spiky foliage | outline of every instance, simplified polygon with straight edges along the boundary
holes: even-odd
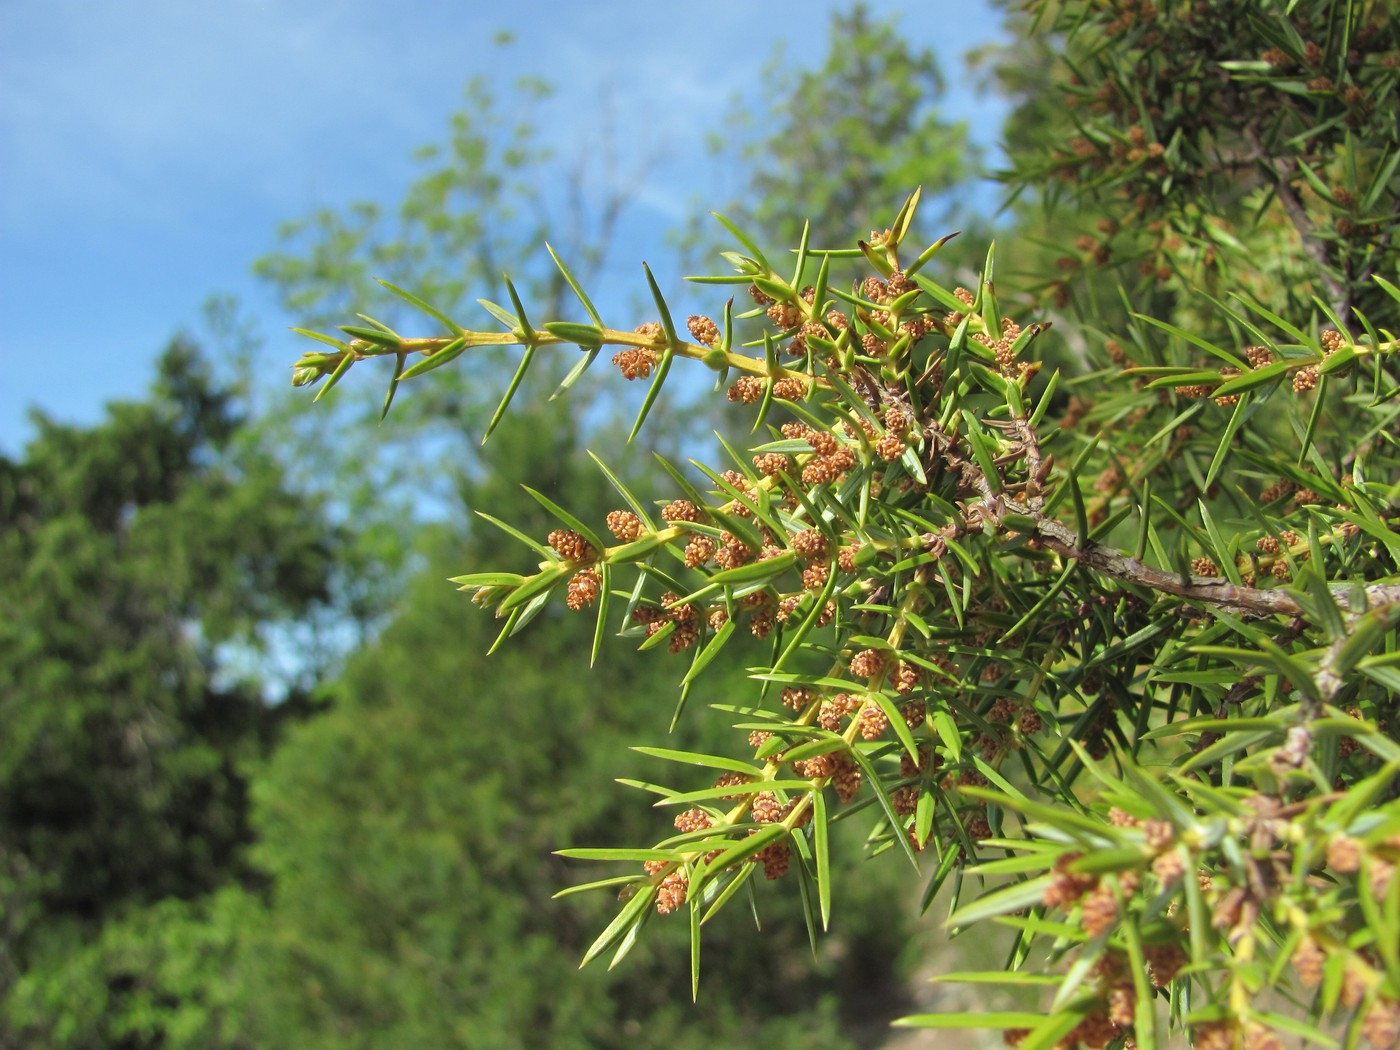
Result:
[[[849,250],[816,250],[805,240],[782,267],[736,227],[728,272],[697,281],[741,286],[757,305],[691,317],[687,339],[649,277],[657,316],[630,332],[607,326],[568,272],[588,320],[532,323],[513,289],[498,332],[471,332],[404,293],[449,329],[446,337],[404,338],[373,322],[347,327],[297,364],[296,383],[331,385],[358,361],[390,357],[397,385],[485,345],[522,345],[522,370],[540,346],[573,342],[584,354],[565,388],[608,347],[623,377],[650,383],[633,433],[640,431],[676,361],[696,361],[718,374],[716,389],[754,422],[755,443],[721,461],[669,467],[675,488],[654,500],[617,485],[621,504],[604,522],[584,521],[535,492],[559,526],[545,537],[520,535],[541,557],[533,575],[475,571],[456,580],[517,635],[552,599],[685,660],[679,696],[716,659],[745,661],[754,691],[725,708],[740,734],[727,756],[645,749],[682,767],[678,785],[636,784],[675,814],[674,831],[652,845],[562,849],[566,856],[635,866],[582,888],[620,889],[623,906],[586,955],[624,957],[651,916],[689,916],[697,981],[703,921],[763,875],[795,882],[815,929],[832,913],[830,827],[839,819],[865,822],[870,851],[900,850],[926,878],[925,903],[951,884],[950,930],[1005,928],[1007,970],[948,976],[1025,992],[1016,1010],[910,1017],[915,1025],[1001,1028],[1020,1047],[1160,1045],[1183,1030],[1200,1046],[1275,1046],[1284,1031],[1329,1043],[1326,1027],[1394,1046],[1400,999],[1400,730],[1396,714],[1400,466],[1396,444],[1397,340],[1384,326],[1400,290],[1370,267],[1390,249],[1384,236],[1358,254],[1297,223],[1317,298],[1216,300],[1182,286],[1167,315],[1123,321],[1110,350],[1116,367],[1069,376],[1041,365],[1048,324],[1005,311],[989,255],[976,289],[949,288],[926,275],[940,245],[908,250],[917,193],[890,224]],[[1080,40],[1123,41],[1118,56],[1187,53],[1205,21],[1232,35],[1198,73],[1255,95],[1247,112],[1217,107],[1219,156],[1277,92],[1283,112],[1298,92],[1244,58],[1326,5],[1271,5],[1249,20],[1201,3],[1179,25],[1141,2],[1063,8]],[[1257,138],[1279,180],[1272,191],[1289,222],[1317,172],[1297,154],[1317,137]],[[1366,207],[1394,197],[1395,143],[1357,126],[1373,186]],[[1394,62],[1341,49],[1338,61],[1371,88],[1393,81]],[[1268,262],[1222,240],[1243,283]],[[734,346],[735,322],[747,316],[765,324],[759,340]],[[1204,201],[1219,189],[1204,173],[1189,190]],[[1198,332],[1177,324],[1187,307],[1207,319]],[[1174,210],[1171,172],[1158,194]],[[1155,76],[1138,87],[1177,90]]]

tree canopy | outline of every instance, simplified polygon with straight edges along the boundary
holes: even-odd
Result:
[[[306,677],[275,680],[247,673],[260,662],[241,658],[303,633],[331,603],[335,533],[319,505],[290,488],[277,459],[253,439],[235,393],[217,380],[194,344],[181,338],[165,350],[149,400],[111,404],[104,421],[88,428],[35,417],[37,433],[20,459],[0,458],[0,606],[0,713],[7,729],[0,744],[0,849],[4,923],[2,993],[21,980],[41,981],[104,923],[161,900],[188,899],[253,878],[245,851],[250,835],[246,799],[249,777],[283,722],[308,710]]]

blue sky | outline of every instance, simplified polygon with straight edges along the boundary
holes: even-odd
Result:
[[[567,141],[587,134],[590,109],[606,89],[617,103],[618,137],[639,157],[653,155],[613,259],[658,259],[695,200],[720,202],[734,189],[703,153],[704,134],[719,129],[736,91],[752,84],[776,42],[816,63],[825,52],[829,0],[798,5],[716,0],[691,6],[616,0],[583,4],[520,0],[508,5],[423,0],[391,5],[379,0],[231,0],[205,5],[172,0],[0,0],[0,317],[0,453],[17,454],[30,430],[24,414],[31,404],[64,421],[93,422],[108,399],[142,395],[154,357],[177,330],[198,328],[202,304],[213,294],[235,295],[267,341],[260,359],[279,369],[302,350],[270,293],[251,274],[252,261],[275,247],[277,223],[355,199],[396,202],[415,173],[411,150],[442,137],[469,75],[538,74],[565,88],[539,115],[549,133]],[[951,88],[945,109],[994,127],[998,102],[974,95],[960,61],[965,50],[999,36],[999,18],[983,0],[925,0],[924,4],[870,3],[877,16],[898,13],[912,41],[939,53]],[[504,53],[489,43],[498,31],[512,31],[517,42]]]

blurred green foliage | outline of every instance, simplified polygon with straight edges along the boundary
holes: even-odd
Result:
[[[276,643],[305,641],[332,600],[336,532],[317,503],[289,488],[277,456],[251,438],[236,395],[218,382],[193,344],[176,340],[165,353],[149,400],[112,404],[105,422],[84,429],[36,416],[37,434],[19,460],[0,459],[0,634],[0,789],[0,995],[20,985],[11,1015],[22,1032],[43,1021],[46,996],[31,985],[69,967],[74,950],[145,906],[191,898],[255,877],[244,850],[251,837],[245,796],[251,772],[286,724],[314,706],[304,676],[243,676],[237,669],[265,662]]]
[[[813,246],[844,246],[853,227],[886,221],[913,186],[923,186],[926,205],[922,221],[944,224],[973,218],[958,195],[980,171],[980,155],[969,139],[969,126],[944,110],[945,72],[934,50],[913,46],[899,19],[881,20],[862,2],[831,12],[825,53],[819,63],[793,60],[780,43],[760,82],[738,95],[725,131],[713,133],[714,152],[737,172],[745,184],[733,205],[720,210],[766,243],[796,244],[809,223]]]

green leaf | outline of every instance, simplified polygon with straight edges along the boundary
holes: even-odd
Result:
[[[448,317],[415,295],[383,279],[375,278],[378,283],[392,293],[422,312],[435,319],[454,335],[461,336],[466,334],[466,330]]]
[[[598,455],[589,450],[590,456],[613,487],[626,502],[628,506],[642,521],[644,530],[648,532],[656,531],[647,507],[643,502],[637,499]]]
[[[968,312],[959,323],[950,338],[946,361],[946,373],[949,378],[959,375],[961,371],[962,358],[970,344],[969,333],[972,314]],[[958,303],[960,308],[965,309],[965,304]]]
[[[1075,513],[1077,537],[1076,544],[1082,547],[1090,541],[1090,527],[1086,507],[1079,484],[1077,472],[1071,472],[1066,479],[1070,491]]]
[[[746,284],[751,282],[751,277],[746,274],[736,274],[732,275],[687,275],[684,279],[688,282],[704,285],[729,285]],[[720,252],[721,256],[728,258],[743,258],[737,253]]]
[[[1001,478],[994,461],[995,456],[980,422],[969,410],[962,409],[960,413],[963,418],[965,427],[964,436],[972,447],[975,458],[993,491],[1001,491]]]
[[[868,785],[888,820],[894,838],[900,846],[916,872],[920,869],[918,859],[914,852],[907,835],[903,833],[903,822],[896,812],[880,777],[863,750],[859,748],[853,748],[849,753],[863,771],[863,782]]]
[[[716,212],[712,212],[713,217],[747,250],[754,260],[760,264],[765,270],[771,270],[770,264],[755,242],[751,239],[733,223],[722,215]]]
[[[799,727],[807,734],[815,737],[806,742],[787,748],[785,761],[792,762],[846,749],[847,745],[843,738],[837,734],[813,727]],[[793,734],[793,727],[785,727],[785,733]]]
[[[973,310],[980,315],[986,326],[986,331],[994,337],[1000,334],[1000,318],[998,314],[995,292],[994,273],[995,241],[989,243],[981,278],[979,292]]]
[[[1041,611],[1055,600],[1078,569],[1078,564],[1071,560],[1064,568],[1057,579],[1038,600],[1035,605],[1002,634],[1000,641],[1003,645],[1029,624],[1037,621]]]
[[[698,1002],[698,990],[700,975],[701,953],[701,902],[692,896],[688,901],[690,961],[692,1002]]]
[[[1331,205],[1336,206],[1337,202],[1332,190],[1312,169],[1308,164],[1300,159],[1293,161],[1302,172],[1314,191]],[[1233,63],[1222,63],[1222,66],[1229,66]]]
[[[519,387],[532,361],[537,350],[537,344],[531,342],[526,345],[518,366],[503,396],[486,428],[483,438],[483,444],[489,438],[501,420]]]
[[[1237,585],[1242,583],[1234,555],[1227,545],[1215,523],[1204,500],[1198,500],[1198,508],[1207,533],[1211,541],[1211,552],[1215,561],[1230,582]]]
[[[1324,407],[1330,400],[1326,395],[1330,380],[1324,375],[1319,381],[1307,423],[1299,443],[1296,462],[1300,467],[1311,458],[1316,459],[1317,453],[1314,442],[1321,419]]]
[[[794,291],[781,279],[773,276],[755,275],[753,279],[753,285],[760,291],[771,298],[780,302],[792,300]]]
[[[612,599],[611,580],[612,566],[605,560],[598,566],[599,576],[599,599],[589,660],[590,668],[596,667],[602,647]]]
[[[1147,384],[1152,389],[1168,388],[1186,384],[1211,384],[1219,382],[1221,378],[1217,371],[1206,369],[1148,368],[1125,369],[1125,374],[1164,373]]]
[[[656,533],[650,533],[642,536],[637,540],[611,548],[608,552],[607,562],[621,564],[638,561],[665,545],[660,535]]]
[[[550,396],[550,400],[555,400],[569,390],[596,360],[602,344],[591,349],[587,349],[571,368]]]
[[[594,349],[601,345],[603,333],[602,328],[598,326],[573,322],[553,321],[544,323],[543,330],[567,342],[576,344],[585,349]]]
[[[680,851],[654,848],[593,848],[584,847],[555,850],[554,855],[571,859],[599,861],[624,861],[640,863],[653,860],[672,862],[681,861],[685,856]]]
[[[959,231],[944,236],[925,249],[905,270],[906,276],[912,278],[928,263],[947,242],[959,235]]]
[[[1267,384],[1283,377],[1286,373],[1299,367],[1298,360],[1280,360],[1256,369],[1246,370],[1239,376],[1227,380],[1216,388],[1212,396],[1218,397],[1242,393]]]
[[[386,397],[381,410],[380,420],[381,424],[387,416],[399,384],[403,370],[407,352],[401,349],[396,352],[395,369],[386,393]]]
[[[729,758],[688,751],[647,746],[635,746],[630,749],[641,754],[674,762],[741,773],[752,776],[759,772],[752,764]]]
[[[804,284],[803,276],[809,257],[810,232],[811,232],[810,222],[804,222],[796,254],[794,273],[791,283],[792,287],[799,288]],[[829,259],[824,257],[823,266],[829,266]]]
[[[1391,147],[1383,162],[1377,165],[1370,184],[1357,207],[1359,212],[1368,212],[1373,209],[1383,193],[1394,191],[1387,189],[1400,161],[1400,151]],[[1382,279],[1373,275],[1379,284]],[[1396,297],[1400,301],[1400,294]]]
[[[561,564],[544,570],[525,581],[507,596],[499,605],[499,611],[503,613],[508,612],[537,596],[545,596],[556,587],[564,582],[565,570]]]
[[[485,299],[478,298],[477,302],[491,314],[493,318],[506,327],[511,335],[514,336],[519,322],[518,318],[498,304]]]
[[[708,640],[705,645],[696,655],[682,682],[682,687],[688,686],[705,670],[736,632],[737,622],[731,615]]]
[[[1372,280],[1378,285],[1393,299],[1400,304],[1400,289],[1395,285],[1378,274],[1371,274]],[[1400,151],[1396,154],[1400,157]]]
[[[352,353],[347,352],[328,377],[323,383],[313,398],[313,403],[318,401],[336,385],[348,371],[356,359]]]
[[[449,582],[458,584],[460,590],[476,589],[481,587],[496,586],[516,586],[526,578],[520,574],[496,571],[487,571],[449,578]]]
[[[599,329],[605,327],[599,314],[579,283],[547,241],[545,247],[571,289],[584,307],[590,318]]]
[[[978,798],[1015,810],[1056,829],[1095,849],[1103,848],[1108,830],[1102,821],[1086,816],[1071,806],[1038,802],[1015,794],[1007,794],[972,785],[960,786],[960,792],[971,797]]]
[[[1053,873],[1047,873],[1036,878],[1014,883],[984,895],[954,912],[945,922],[945,926],[950,929],[965,928],[992,917],[1009,914],[1040,903],[1046,889],[1054,877]]]
[[[756,793],[767,790],[804,791],[810,788],[810,782],[806,780],[785,779],[781,780],[764,780],[760,779],[753,782],[707,788],[678,794],[655,803],[656,806],[677,805]]]
[[[459,336],[404,371],[399,377],[400,381],[414,378],[450,362],[467,350],[467,343],[464,337]]]
[[[829,292],[830,269],[831,257],[823,253],[816,281],[813,287],[813,292],[814,303],[821,307],[826,303]],[[799,263],[798,270],[799,276],[796,282],[800,288],[800,279],[801,266]]]
[[[643,263],[644,272],[659,315],[661,325],[669,345],[668,350],[672,349],[679,341],[671,314],[658,285],[648,265]]]
[[[916,284],[928,294],[934,298],[947,310],[958,312],[966,312],[966,304],[962,302],[950,291],[921,274],[910,273],[906,271],[914,280]]]
[[[1133,312],[1132,317],[1161,329],[1202,349],[1233,367],[1238,367],[1241,363],[1240,357],[1188,331],[1149,315]]]
[[[956,762],[961,760],[961,751],[962,738],[956,723],[950,713],[945,709],[941,707],[929,713],[935,731],[952,761]]]
[[[897,214],[890,227],[892,240],[896,243],[902,243],[907,236],[912,224],[922,192],[922,186],[916,186],[912,193],[904,200]]]
[[[706,862],[708,870],[717,872],[752,857],[761,850],[785,837],[788,833],[781,824],[767,824],[758,829],[754,834],[745,836],[723,851],[716,857]]]
[[[636,929],[647,917],[656,893],[656,886],[649,885],[637,892],[586,951],[580,964],[581,968],[620,941],[630,932]]]
[[[1287,320],[1271,311],[1256,301],[1238,293],[1232,293],[1232,297],[1247,309],[1265,318],[1296,341],[1299,345],[1312,348],[1316,351],[1321,349],[1307,334]]]
[[[1374,775],[1352,785],[1349,791],[1329,810],[1329,818],[1342,828],[1348,828],[1357,815],[1374,805],[1383,794],[1390,790],[1392,782],[1400,772],[1400,761],[1391,761],[1381,770]]]
[[[716,915],[730,899],[742,888],[748,886],[749,881],[757,870],[757,866],[752,864],[743,864],[737,872],[712,869],[705,863],[698,868],[699,876],[692,878],[691,892],[696,894],[712,880],[727,876],[728,880],[723,889],[714,897],[701,921],[702,926]]]
[[[715,572],[709,577],[710,585],[735,585],[773,579],[797,564],[797,554],[791,550],[786,550],[770,559],[752,562]]]
[[[384,331],[379,328],[367,328],[360,326],[338,326],[340,330],[357,339],[390,349],[398,349],[403,342],[402,338],[393,333]]]
[[[1331,656],[1331,666],[1334,673],[1344,678],[1349,675],[1359,662],[1377,648],[1384,646],[1386,636],[1400,618],[1400,607],[1393,604],[1380,607],[1352,620],[1346,632],[1345,640]]]
[[[1250,402],[1249,396],[1245,393],[1235,404],[1230,418],[1222,435],[1207,472],[1204,486],[1207,490],[1211,488],[1219,474],[1233,445],[1235,436],[1241,425]]]
[[[508,274],[503,276],[507,290],[512,302],[518,322],[519,331],[527,342],[533,342],[535,333],[533,328],[528,320],[523,303],[511,279]]]
[[[332,347],[339,351],[346,352],[350,349],[346,342],[325,334],[309,329],[298,327],[292,327],[290,331]]]
[[[547,560],[553,561],[557,558],[552,549],[512,526],[486,512],[477,510],[477,515],[528,546]]]
[[[1295,687],[1307,692],[1313,699],[1319,699],[1311,671],[1304,665],[1283,651],[1269,639],[1261,637],[1258,641],[1261,648],[1257,651],[1224,646],[1204,645],[1194,645],[1190,647],[1193,652],[1227,657],[1246,665],[1271,665],[1281,674],[1292,681]]]
[[[1338,642],[1347,635],[1347,626],[1341,611],[1321,570],[1323,557],[1316,529],[1316,521],[1311,521],[1309,531],[1309,559],[1303,566],[1294,587],[1301,586],[1306,592],[1306,597],[1300,595],[1300,604],[1304,604],[1308,617],[1324,630],[1329,641]]]
[[[1037,429],[1054,400],[1061,377],[1060,369],[1056,369],[1050,376],[1028,420],[1028,425],[1032,431]]]
[[[506,614],[506,621],[488,651],[488,656],[494,654],[508,638],[512,636],[517,627],[522,624],[524,611],[522,608],[517,608]]]
[[[1077,873],[1100,875],[1106,873],[1140,869],[1147,858],[1143,850],[1137,847],[1116,847],[1101,849],[1077,859],[1070,865],[1070,869]]]
[[[1320,1029],[1300,1019],[1286,1015],[1268,1011],[1259,1011],[1251,1010],[1249,1017],[1271,1028],[1296,1035],[1305,1040],[1305,1045],[1326,1048],[1337,1048],[1340,1044],[1333,1038]]]
[[[538,491],[527,485],[522,485],[523,489],[547,511],[570,529],[578,533],[600,554],[607,546],[597,533],[572,514]]]
[[[1027,986],[1053,986],[1058,984],[1061,978],[1056,975],[1002,970],[994,971],[962,972],[934,976],[932,980],[936,982],[947,983],[1000,984]],[[1044,1015],[1029,1015],[1035,1017],[1035,1023],[1042,1019]]]
[[[1357,357],[1356,347],[1352,346],[1343,346],[1342,348],[1325,356],[1318,369],[1320,375],[1331,375],[1342,371],[1351,366]]]
[[[822,617],[827,603],[835,589],[838,573],[834,570],[829,572],[820,592],[809,600],[806,612],[794,630],[784,633],[784,648],[773,664],[773,670],[777,671],[787,666],[789,660],[804,652],[805,643],[811,631],[816,628]]]
[[[1069,1009],[1059,1011],[1043,1020],[1019,1045],[1019,1050],[1047,1050],[1055,1045],[1082,1021],[1087,1012],[1087,1008],[1078,1010]]]
[[[891,727],[907,754],[917,763],[919,756],[918,746],[898,705],[885,693],[878,691],[866,695],[875,700],[889,721]]]
[[[662,353],[645,398],[628,437],[628,444],[636,438],[660,394],[674,357],[672,349],[668,346]]]
[[[366,314],[357,312],[356,316],[372,327],[376,331],[392,337],[402,343],[403,337],[386,324]]]
[[[567,887],[552,894],[551,899],[557,899],[584,892],[600,889],[637,884],[648,881],[648,877],[642,874],[634,874],[613,877]]]
[[[1230,732],[1207,747],[1193,755],[1179,767],[1181,774],[1186,775],[1197,769],[1208,768],[1230,755],[1239,753],[1273,738],[1277,738],[1282,733],[1282,726],[1276,726],[1268,731],[1248,731],[1238,730]]]
[[[967,869],[968,874],[983,876],[1014,874],[1023,874],[1033,871],[1043,871],[1053,865],[1061,855],[1061,851],[1056,849],[1025,853],[997,860],[980,863]],[[1024,841],[1018,845],[1025,846]]]
[[[827,806],[824,793],[820,791],[814,791],[811,796],[813,813],[812,823],[813,846],[821,923],[823,930],[829,929],[829,922],[831,910],[831,879],[829,849],[829,835]]]
[[[1046,1019],[1044,1014],[1014,1011],[1000,1011],[979,1013],[931,1013],[910,1015],[892,1022],[894,1026],[905,1027],[973,1029],[989,1030],[1023,1028],[1034,1028]]]

